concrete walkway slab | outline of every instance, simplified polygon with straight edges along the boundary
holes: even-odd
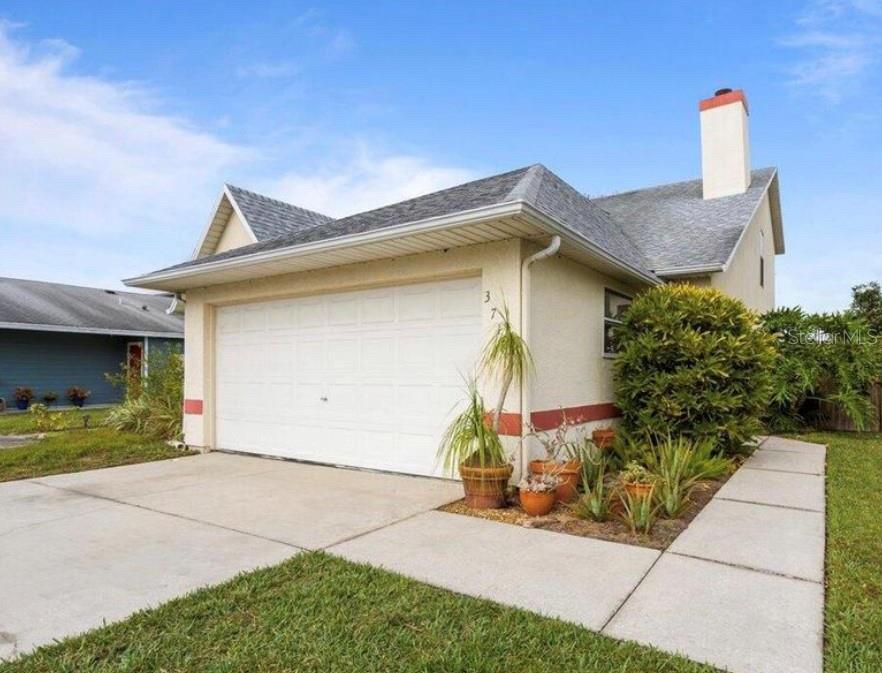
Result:
[[[660,551],[532,529],[434,510],[375,532],[329,548],[329,552],[352,561],[370,563],[434,585],[573,622],[594,630],[600,630],[624,601],[658,557]]]
[[[774,450],[767,450],[759,449],[745,462],[744,467],[751,469],[760,469],[818,475],[823,475],[825,470],[825,456],[821,453],[809,453]]]
[[[296,549],[259,538],[107,501],[95,501],[103,506],[7,533],[0,542],[0,630],[7,635],[5,646],[0,646],[0,658],[7,658],[34,647],[102,625],[206,585],[217,583],[259,566],[275,564],[297,553]],[[57,501],[58,490],[40,485],[49,499]]]
[[[617,638],[633,640],[740,673],[822,673],[823,585],[665,553],[603,633]]]
[[[273,467],[270,471],[243,475],[234,479],[212,479],[164,492],[126,498],[126,501],[158,511],[187,517],[294,545],[304,549],[315,550],[390,524],[413,515],[433,509],[461,497],[461,485],[450,481],[343,469],[289,462],[258,460]]]
[[[826,455],[826,446],[822,444],[812,443],[786,438],[771,436],[765,439],[761,444],[761,449],[771,451],[782,451],[800,453],[810,455]]]
[[[824,512],[824,480],[823,476],[752,469],[741,467],[717,493],[715,497],[719,498]]]
[[[820,513],[714,499],[700,513],[674,542],[667,551],[818,582],[824,582],[824,515]]]

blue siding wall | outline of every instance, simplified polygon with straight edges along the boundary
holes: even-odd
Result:
[[[68,388],[75,385],[92,390],[86,404],[99,404],[119,401],[122,391],[110,385],[103,376],[107,372],[117,372],[126,355],[127,341],[141,340],[131,337],[14,330],[0,330],[0,396],[5,397],[9,406],[14,406],[14,388],[25,385],[33,390],[36,402],[48,391],[54,391],[59,397],[57,404],[64,405],[70,404],[65,395]]]

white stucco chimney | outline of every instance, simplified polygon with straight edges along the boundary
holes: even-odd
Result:
[[[743,90],[720,89],[710,98],[699,102],[701,135],[703,199],[710,199],[744,193],[750,185],[750,156],[748,122],[748,103]]]

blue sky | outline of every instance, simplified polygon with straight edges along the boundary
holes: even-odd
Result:
[[[750,101],[753,166],[779,166],[788,252],[778,259],[778,303],[833,310],[848,305],[850,286],[882,275],[882,0],[833,0],[789,2],[553,3],[499,2],[392,3],[196,2],[57,3],[31,0],[0,3],[0,274],[117,287],[120,279],[183,260],[190,255],[224,180],[336,216],[538,161],[590,195],[697,177],[700,171],[697,101],[723,86],[744,88]]]

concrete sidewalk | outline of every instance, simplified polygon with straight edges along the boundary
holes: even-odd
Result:
[[[769,437],[665,553],[638,547],[515,526],[443,512],[429,512],[331,547],[327,551],[354,561],[371,563],[431,584],[570,621],[620,639],[633,640],[740,673],[822,673],[824,522],[824,446]]]

